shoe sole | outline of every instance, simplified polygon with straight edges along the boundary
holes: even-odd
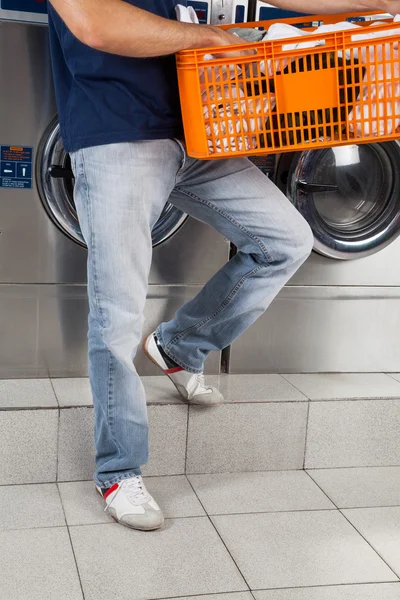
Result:
[[[120,522],[112,513],[107,510],[107,514],[109,514],[114,521],[121,525],[135,530],[142,531],[154,531],[160,529],[162,529],[165,525],[165,521],[163,520],[162,524],[154,527],[144,528],[146,527],[135,527],[131,525],[124,523]],[[101,493],[97,488],[95,485],[95,489],[98,495],[104,500],[104,499]]]
[[[185,398],[181,393],[174,381],[170,376],[157,362],[149,352],[147,348],[147,344],[151,337],[151,335],[144,340],[143,345],[143,349],[145,354],[153,364],[161,370],[163,374],[167,376],[170,380],[174,386],[177,391],[183,402],[189,405],[201,406],[210,408],[220,406],[222,402],[209,403],[205,403],[199,402]]]

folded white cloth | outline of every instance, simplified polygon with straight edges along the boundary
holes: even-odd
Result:
[[[178,21],[186,23],[199,24],[199,21],[196,12],[192,6],[189,7],[178,4],[175,8],[177,19]]]

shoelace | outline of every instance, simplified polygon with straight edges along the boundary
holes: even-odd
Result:
[[[126,495],[131,502],[135,504],[139,501],[147,499],[147,495],[142,478],[142,477],[138,476],[128,480],[123,487],[126,491]]]
[[[203,373],[198,373],[200,374],[196,374],[196,381],[204,388],[208,391],[212,391],[210,387],[207,387],[205,383],[205,378]]]
[[[148,496],[147,491],[145,488],[141,475],[128,480],[121,485],[118,490],[114,497],[109,504],[108,503],[104,509],[104,513],[109,508],[123,488],[124,488],[127,498],[134,504],[141,500],[146,500]]]

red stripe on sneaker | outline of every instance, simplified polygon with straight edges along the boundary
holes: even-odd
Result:
[[[112,493],[118,489],[119,485],[117,482],[116,484],[115,484],[107,490],[108,491],[104,493],[103,498],[105,499]]]
[[[176,367],[174,368],[165,370],[166,375],[167,374],[171,374],[179,372],[185,370],[181,367]]]

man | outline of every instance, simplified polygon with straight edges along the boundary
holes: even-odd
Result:
[[[145,394],[133,362],[140,341],[152,249],[151,232],[167,200],[188,214],[213,226],[235,244],[239,253],[213,277],[197,297],[180,309],[172,321],[161,324],[144,345],[148,356],[171,378],[185,401],[206,405],[217,404],[223,399],[218,391],[205,385],[202,366],[209,352],[227,347],[262,314],[279,291],[310,254],[313,243],[311,229],[287,199],[248,159],[197,161],[186,156],[179,107],[174,54],[183,49],[226,46],[239,43],[238,38],[215,27],[178,23],[175,19],[175,0],[52,0],[49,9],[49,29],[59,118],[65,149],[70,152],[75,178],[75,200],[82,231],[88,247],[89,339],[89,365],[95,412],[96,473],[94,477],[98,492],[105,498],[107,510],[117,521],[132,528],[151,530],[163,526],[163,513],[145,488],[139,469],[148,459],[148,430]],[[311,13],[373,10],[400,13],[400,0],[307,0],[275,0],[280,8]]]

